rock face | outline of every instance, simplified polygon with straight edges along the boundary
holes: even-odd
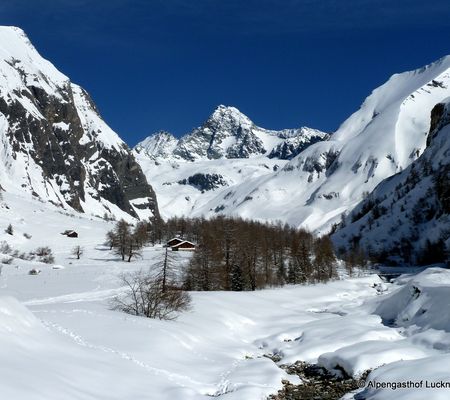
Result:
[[[151,158],[172,158],[181,160],[192,161],[208,159],[212,160],[221,158],[232,159],[248,158],[260,155],[268,155],[272,158],[287,159],[291,158],[310,145],[327,137],[325,133],[311,128],[287,129],[279,131],[268,130],[257,126],[236,108],[220,105],[202,125],[183,137],[178,141],[171,135],[165,132],[159,132],[147,138],[136,146],[134,150],[139,153],[145,152]]]
[[[450,251],[450,97],[435,106],[431,112],[430,131],[427,138],[427,146],[422,155],[407,168],[394,176],[385,180],[350,213],[338,231],[332,236],[337,246],[346,248],[359,247],[372,256],[384,262],[394,262],[427,264],[447,261]]]
[[[313,144],[322,140],[326,140],[328,136],[324,136],[317,133],[321,131],[318,131],[308,128],[303,127],[291,137],[287,136],[285,140],[272,149],[268,157],[271,158],[276,158],[285,160],[289,160],[293,158],[299,154],[308,147]]]
[[[106,213],[120,217],[123,213],[144,218],[159,214],[155,195],[128,147],[101,118],[97,109],[87,93],[40,56],[21,29],[10,27],[0,27],[0,111],[1,161],[0,183],[6,191],[27,192],[44,201],[49,201],[59,206],[102,216]]]

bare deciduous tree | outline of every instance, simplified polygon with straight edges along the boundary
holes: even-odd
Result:
[[[84,250],[81,246],[77,245],[72,249],[72,253],[70,253],[78,259],[80,259],[84,252]]]
[[[163,292],[161,279],[141,271],[136,273],[121,276],[122,281],[126,288],[125,293],[113,299],[112,308],[118,310],[134,315],[165,320],[172,320],[176,319],[179,313],[188,310],[191,304],[191,299],[189,294],[182,290],[171,287],[169,287]]]

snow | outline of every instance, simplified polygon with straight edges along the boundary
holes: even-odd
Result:
[[[404,276],[394,284],[384,284],[376,274],[309,286],[293,286],[250,292],[193,292],[193,308],[175,321],[162,321],[133,316],[110,310],[110,299],[123,291],[119,277],[121,273],[150,268],[164,254],[161,246],[144,248],[143,258],[130,263],[122,262],[102,244],[106,231],[112,228],[114,223],[76,213],[67,213],[49,204],[7,193],[0,209],[0,226],[13,225],[14,236],[0,230],[0,241],[7,241],[11,247],[26,252],[50,244],[55,256],[55,265],[16,259],[10,264],[3,264],[0,282],[0,392],[8,399],[66,399],[199,399],[212,396],[228,399],[262,399],[280,389],[282,378],[298,384],[300,379],[288,375],[264,354],[277,354],[282,357],[280,364],[302,360],[323,365],[339,374],[342,369],[357,377],[367,368],[377,368],[369,379],[448,378],[446,353],[450,347],[449,325],[444,322],[449,303],[450,271],[437,268],[427,270],[415,276]],[[367,388],[370,398],[394,399],[398,392]],[[72,247],[81,245],[86,251],[79,261],[70,255]],[[177,252],[179,274],[191,255]],[[443,398],[441,390],[420,392],[430,399]],[[79,238],[69,238],[59,233],[67,229],[77,230]],[[422,294],[417,298],[411,295],[411,287],[418,287]],[[41,269],[40,275],[27,275],[31,268]],[[418,313],[417,309],[426,309],[427,313]]]
[[[227,206],[244,199],[236,200],[239,198],[235,191],[235,187],[242,183],[250,181],[257,177],[266,177],[270,175],[275,165],[282,166],[286,164],[286,160],[270,159],[264,156],[254,157],[247,159],[235,159],[201,160],[194,162],[182,160],[173,161],[151,160],[143,153],[135,153],[136,160],[140,164],[145,175],[157,194],[159,208],[162,218],[168,218],[176,215],[195,216],[203,215],[204,209],[214,209],[223,205]],[[180,184],[179,182],[199,172],[205,174],[219,174],[225,179],[226,185],[210,191],[203,192],[193,186]],[[215,205],[209,205],[210,200]]]
[[[22,86],[24,82],[22,76],[10,66],[15,63],[24,71],[28,72],[28,79],[33,86],[37,86],[42,88],[48,92],[55,92],[56,88],[67,84],[69,80],[65,75],[61,73],[48,61],[41,57],[22,29],[16,27],[6,26],[0,26],[0,72],[0,87],[7,88],[9,92]]]

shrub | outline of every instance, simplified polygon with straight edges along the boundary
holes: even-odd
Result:
[[[54,263],[54,257],[52,253],[52,250],[47,246],[43,247],[40,247],[36,249],[34,253],[30,253],[30,255],[35,255],[39,257],[39,261],[45,263],[50,264]]]

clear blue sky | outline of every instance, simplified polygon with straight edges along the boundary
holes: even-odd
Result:
[[[450,53],[450,2],[445,0],[132,0],[11,0],[0,2],[0,24],[19,26],[24,29],[40,52],[73,80],[88,90],[108,123],[131,145],[156,130],[165,129],[179,136],[200,125],[218,104],[234,105],[261,126],[276,129],[305,125],[331,132],[356,109],[373,88],[384,82],[391,74],[419,67]]]

